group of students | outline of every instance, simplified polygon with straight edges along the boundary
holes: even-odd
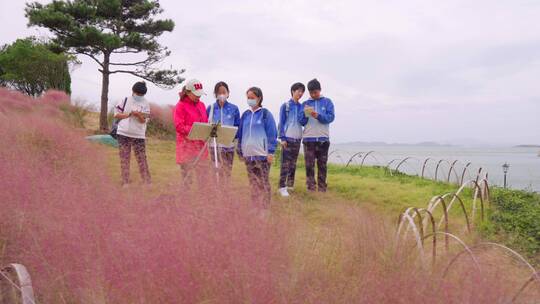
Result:
[[[263,208],[269,208],[271,196],[271,187],[269,179],[270,168],[279,142],[281,146],[281,164],[279,184],[279,193],[285,197],[289,196],[288,190],[294,187],[296,167],[301,145],[303,144],[306,170],[306,182],[308,191],[327,191],[327,165],[330,142],[329,126],[335,119],[334,105],[330,99],[322,96],[320,82],[316,79],[310,80],[307,86],[310,97],[307,101],[300,103],[306,88],[301,82],[293,84],[290,90],[291,98],[280,107],[278,126],[271,112],[263,106],[263,91],[257,87],[251,87],[245,92],[248,108],[241,116],[238,106],[229,101],[230,90],[226,82],[218,82],[213,89],[216,102],[206,107],[200,98],[206,94],[200,81],[192,78],[180,92],[180,99],[174,110],[174,123],[177,135],[176,148],[176,162],[180,165],[185,186],[190,187],[195,176],[200,187],[207,182],[209,168],[207,162],[195,160],[207,158],[204,141],[190,140],[188,137],[194,122],[211,123],[237,127],[236,143],[229,145],[218,145],[218,151],[221,162],[219,174],[227,180],[230,176],[236,152],[240,159],[245,162],[253,200],[260,203]],[[119,120],[117,131],[123,185],[129,185],[129,167],[131,147],[133,147],[143,182],[150,184],[151,180],[146,158],[145,139],[146,127],[150,114],[149,102],[144,97],[148,91],[144,82],[138,82],[132,87],[133,94],[115,106],[115,118]],[[315,180],[315,165],[318,172]]]

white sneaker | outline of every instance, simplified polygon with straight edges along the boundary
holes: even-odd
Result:
[[[286,187],[282,188],[281,189],[280,187],[279,192],[282,197],[289,197],[289,194]]]

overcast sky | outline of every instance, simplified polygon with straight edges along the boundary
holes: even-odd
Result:
[[[288,99],[290,85],[298,80],[305,83],[316,76],[321,81],[324,95],[332,99],[336,108],[336,120],[331,127],[333,142],[368,141],[403,142],[410,143],[429,141],[452,143],[482,143],[501,144],[540,143],[540,1],[498,0],[433,1],[429,0],[381,1],[266,0],[262,1],[190,1],[160,0],[165,12],[162,16],[176,21],[176,30],[172,33],[163,35],[160,41],[174,52],[164,65],[187,69],[184,77],[201,79],[209,94],[217,81],[223,80],[229,83],[232,92],[230,100],[243,110],[247,108],[244,90],[253,85],[262,87],[265,97],[264,104],[277,115],[280,104]],[[9,43],[20,37],[48,35],[46,30],[26,27],[23,0],[0,0],[0,44]],[[73,97],[97,103],[100,95],[101,76],[95,63],[82,57],[83,64],[73,72]],[[111,79],[110,100],[117,100],[128,94],[135,77],[117,73]],[[151,87],[148,98],[159,104],[176,104],[178,88],[169,91]],[[214,99],[210,94],[203,101],[207,104]]]

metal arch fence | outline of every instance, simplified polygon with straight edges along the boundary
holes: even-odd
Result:
[[[35,299],[30,275],[25,266],[13,263],[1,269],[0,270],[0,298],[4,304],[33,304],[37,303]]]
[[[435,172],[431,179],[438,181],[458,184],[456,192],[447,193],[433,197],[425,208],[411,207],[406,208],[399,214],[394,242],[395,255],[407,253],[407,241],[411,240],[414,244],[412,248],[416,248],[416,252],[423,268],[431,267],[432,271],[440,270],[440,277],[444,280],[462,256],[466,256],[473,262],[475,272],[482,271],[478,251],[482,248],[489,247],[500,251],[530,271],[530,275],[515,292],[510,303],[515,303],[525,291],[534,286],[540,289],[540,272],[536,269],[521,255],[510,248],[498,243],[483,242],[470,246],[464,241],[450,228],[452,223],[458,222],[456,217],[460,217],[459,223],[463,222],[463,230],[468,234],[472,233],[474,227],[486,220],[486,210],[491,207],[490,194],[490,185],[488,181],[488,173],[481,167],[476,167],[470,162],[462,163],[458,160],[436,159],[430,157],[420,160],[412,156],[401,158],[392,159],[380,161],[378,158],[373,166],[381,167],[393,174],[398,173],[404,174],[402,167],[413,160],[420,162],[416,175],[428,179],[427,173],[431,167]],[[365,166],[367,157],[374,155],[375,151],[353,153],[347,157],[346,167],[352,166],[355,160],[360,159],[360,167]],[[436,267],[441,254],[438,249],[442,246],[447,257],[450,252],[451,242],[456,244],[462,249],[453,255],[443,267]],[[465,203],[465,189],[471,189],[472,195],[470,209]],[[458,212],[451,212],[453,208],[458,208]],[[343,153],[338,150],[333,153]],[[431,252],[428,256],[425,251]],[[443,245],[438,244],[443,240]]]
[[[449,254],[450,241],[457,243],[462,249],[450,257],[448,264],[442,268],[441,277],[443,280],[462,256],[467,255],[472,261],[477,272],[483,271],[475,252],[481,248],[490,247],[500,251],[530,271],[530,275],[520,286],[511,299],[510,303],[516,302],[523,293],[535,283],[540,291],[540,272],[536,269],[521,255],[512,249],[501,244],[490,242],[483,242],[470,246],[455,234],[450,231],[451,214],[455,217],[461,214],[465,220],[465,230],[469,235],[476,221],[484,222],[485,218],[485,209],[490,207],[490,190],[488,181],[486,176],[480,180],[474,179],[465,182],[454,192],[433,197],[428,203],[426,208],[409,207],[399,214],[395,236],[394,250],[396,255],[403,253],[403,245],[409,239],[408,234],[412,233],[414,246],[417,250],[422,267],[426,268],[431,265],[431,270],[435,271],[442,267],[436,267],[439,254],[438,250],[438,236],[444,237],[445,255]],[[472,186],[474,190],[470,210],[467,209],[462,198],[464,189]],[[425,241],[431,239],[431,262],[430,264],[425,252],[427,249]],[[456,201],[462,212],[456,213],[449,213]],[[436,216],[438,209],[441,209],[438,225]],[[480,216],[476,215],[479,202]],[[429,230],[429,235],[425,232]]]
[[[457,185],[462,185],[467,177],[478,181],[488,175],[482,167],[478,167],[473,178],[471,174],[474,167],[471,162],[463,163],[458,160],[438,159],[432,157],[428,157],[423,160],[413,156],[407,156],[403,158],[397,158],[386,160],[382,154],[375,151],[361,151],[350,153],[340,150],[334,150],[329,153],[329,158],[332,157],[347,168],[354,166],[364,167],[368,165],[366,160],[372,160],[371,166],[384,167],[391,175],[398,173],[418,176],[424,178],[442,182],[453,183]],[[406,166],[411,169],[408,173],[402,169]],[[434,173],[431,177],[427,175],[431,168]],[[417,163],[418,167],[413,167],[412,160]]]

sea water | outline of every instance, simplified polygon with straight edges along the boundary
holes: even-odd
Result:
[[[399,166],[399,171],[413,175],[421,175],[424,162],[428,158],[424,171],[424,176],[435,180],[435,172],[438,180],[457,182],[475,179],[481,169],[480,180],[487,175],[490,185],[503,186],[504,181],[503,164],[507,163],[510,167],[507,176],[507,186],[511,188],[540,192],[540,159],[539,154],[540,148],[528,147],[472,147],[428,145],[380,145],[358,144],[331,144],[329,162],[345,164],[350,161],[350,165],[359,165],[368,151],[375,151],[365,158],[365,165],[376,165],[389,166],[394,170],[400,163],[402,159],[410,158]],[[353,155],[361,151],[359,155],[350,160]],[[450,166],[454,163],[453,170],[450,171]],[[466,170],[463,169],[470,163]]]

